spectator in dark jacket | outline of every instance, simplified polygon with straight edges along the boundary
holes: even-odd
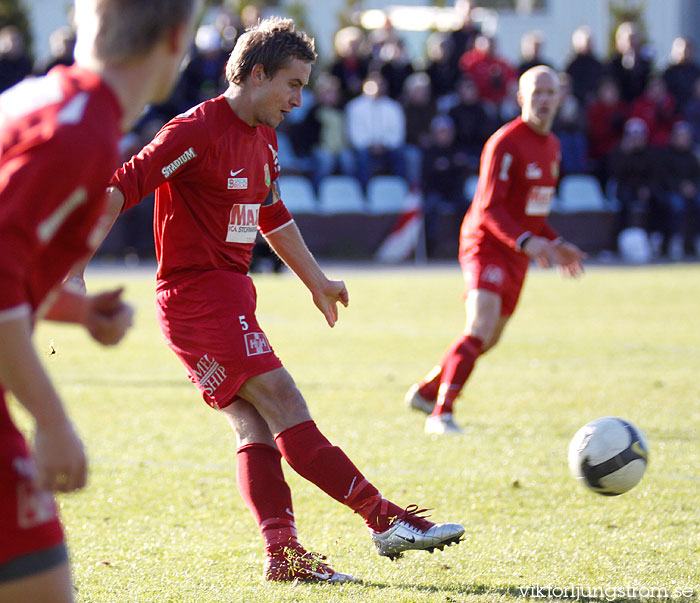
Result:
[[[652,63],[651,58],[643,47],[642,42],[637,24],[632,22],[623,22],[617,27],[615,38],[616,52],[606,67],[608,74],[616,80],[620,88],[623,99],[628,102],[632,102],[642,94],[652,71]]]
[[[695,59],[694,47],[691,41],[684,37],[678,37],[673,40],[669,65],[663,73],[663,78],[669,92],[674,98],[678,107],[683,107],[692,96],[694,83],[700,76],[700,66]]]
[[[29,55],[26,50],[25,42],[19,30],[14,25],[9,25],[0,29],[0,92],[12,86],[31,74],[33,63]]]
[[[489,136],[496,130],[496,125],[484,108],[480,98],[478,89],[470,77],[463,77],[457,83],[456,87],[458,103],[451,108],[448,114],[454,123],[456,134],[456,143],[467,156],[470,168],[474,171],[478,171],[479,159],[484,145]]]
[[[591,31],[589,27],[584,25],[577,28],[572,35],[572,47],[574,54],[566,67],[566,71],[571,79],[572,92],[584,108],[593,101],[599,83],[603,75],[604,68],[601,62],[595,55],[593,49]]]
[[[454,236],[458,234],[461,221],[469,203],[464,194],[465,181],[469,173],[467,158],[456,142],[455,125],[448,116],[436,116],[431,125],[431,144],[424,150],[423,167],[424,214],[427,252],[429,256],[433,254],[438,242],[439,223],[442,216],[449,216],[450,223],[454,225]]]
[[[640,227],[651,233],[658,233],[664,229],[663,210],[663,194],[661,190],[659,157],[658,151],[648,144],[648,129],[646,124],[641,118],[630,118],[626,123],[620,144],[610,157],[610,177],[614,179],[616,184],[616,196],[620,204],[620,210],[618,218],[618,232],[630,227]]]
[[[700,163],[693,149],[693,132],[688,122],[676,122],[673,127],[669,146],[663,153],[662,169],[670,214],[670,230],[669,255],[672,260],[679,260],[683,258],[688,243],[693,242],[696,254],[700,254]]]

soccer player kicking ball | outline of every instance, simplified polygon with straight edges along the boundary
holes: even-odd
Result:
[[[502,127],[487,141],[481,157],[478,187],[473,202],[464,219],[461,230],[459,257],[465,280],[466,327],[464,331],[448,348],[439,364],[421,381],[410,388],[405,397],[407,407],[428,413],[424,430],[430,434],[458,434],[463,431],[453,420],[453,405],[475,365],[477,358],[496,344],[514,311],[532,258],[542,266],[558,265],[565,276],[577,277],[582,274],[582,251],[558,235],[546,222],[559,176],[560,146],[551,129],[559,101],[558,75],[546,66],[535,66],[520,77],[518,96],[522,109],[521,116]]]
[[[98,342],[107,345],[117,344],[131,324],[132,309],[121,300],[121,290],[88,297],[63,289],[60,283],[75,263],[91,253],[104,234],[104,190],[119,162],[118,143],[122,132],[129,129],[147,102],[166,99],[194,31],[195,0],[78,0],[75,11],[77,28],[76,63],[70,67],[57,67],[44,77],[26,80],[0,95],[0,345],[0,603],[67,603],[73,600],[68,558],[62,530],[51,491],[66,492],[84,487],[88,468],[83,447],[31,343],[32,326],[40,317],[82,324]],[[10,417],[4,392],[11,392],[36,420],[34,454]]]
[[[338,447],[332,445],[318,429],[299,390],[275,353],[256,319],[256,291],[247,272],[258,227],[276,253],[303,281],[331,328],[339,318],[337,304],[349,304],[345,283],[327,279],[310,253],[281,199],[277,179],[280,172],[274,128],[301,102],[301,89],[307,84],[315,54],[313,39],[295,30],[292,20],[265,19],[240,36],[227,64],[228,90],[222,95],[197,106],[166,124],[153,141],[115,173],[108,198],[116,213],[135,204],[155,189],[155,227],[157,260],[157,317],[164,337],[209,405],[223,412],[237,434],[237,480],[240,492],[255,519],[265,542],[265,580],[350,581],[354,577],[334,571],[319,555],[307,552],[297,540],[291,494],[282,472],[281,455],[298,473],[364,518],[379,554],[395,558],[408,549],[431,550],[458,542],[465,529],[458,524],[433,524],[413,505],[404,509],[384,498]]]

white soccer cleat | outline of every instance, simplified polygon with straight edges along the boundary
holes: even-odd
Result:
[[[436,549],[443,550],[445,546],[459,543],[465,531],[462,525],[449,523],[445,524],[436,524],[419,515],[428,509],[420,509],[415,505],[410,505],[399,515],[395,518],[390,528],[384,532],[378,533],[372,532],[371,537],[379,554],[388,557],[393,560],[401,556],[406,550],[426,550],[431,553]]]
[[[405,396],[405,404],[407,408],[417,410],[428,414],[432,413],[436,401],[432,401],[425,398],[418,393],[419,385],[414,383],[409,389]]]
[[[451,413],[446,413],[444,414],[428,416],[425,423],[425,434],[448,435],[459,435],[464,433],[463,429],[455,422]]]

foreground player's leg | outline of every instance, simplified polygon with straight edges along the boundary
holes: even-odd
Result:
[[[265,542],[265,558],[263,578],[270,581],[319,581],[338,582],[357,581],[354,577],[336,571],[323,561],[325,557],[305,550],[298,540],[294,518],[291,492],[285,480],[281,464],[281,456],[266,425],[255,409],[244,400],[238,400],[231,406],[238,405],[237,413],[230,407],[226,412],[237,434],[239,445],[237,452],[237,483],[241,496],[254,517]],[[248,441],[253,437],[265,441],[265,443]]]
[[[5,581],[0,573],[0,603],[70,603],[74,602],[70,568],[68,562],[65,562],[46,570]]]
[[[341,449],[331,444],[319,430],[308,414],[304,400],[289,374],[282,368],[263,375],[249,379],[241,390],[241,395],[254,404],[276,434],[275,441],[279,450],[294,470],[339,502],[349,507],[365,520],[379,553],[388,556],[397,556],[405,550],[414,549],[432,550],[439,547],[458,542],[464,532],[464,527],[456,524],[436,525],[421,517],[413,507],[404,509],[382,497],[378,490],[363,476]],[[306,420],[298,421],[305,416]]]
[[[277,436],[276,443],[294,470],[316,485],[333,498],[349,507],[363,518],[371,533],[372,539],[380,555],[396,557],[406,550],[414,549],[431,551],[458,542],[465,531],[459,524],[435,524],[422,517],[416,506],[412,505],[404,509],[384,498],[354,465],[341,449],[331,444],[320,432],[312,420],[287,429]]]

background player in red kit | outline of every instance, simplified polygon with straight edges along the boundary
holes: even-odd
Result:
[[[89,297],[65,290],[59,285],[72,266],[94,250],[104,233],[104,189],[118,163],[118,142],[122,132],[130,128],[147,101],[164,99],[168,95],[192,35],[196,0],[83,0],[76,3],[77,44],[75,66],[54,68],[47,76],[24,81],[0,96],[0,349],[0,603],[61,603],[73,601],[68,557],[51,490],[66,492],[85,486],[88,469],[83,447],[31,343],[32,324],[41,317],[83,324],[97,341],[106,345],[117,343],[131,324],[131,308],[120,300],[121,290]],[[36,421],[34,455],[11,420],[5,397],[9,391],[27,408]]]
[[[348,294],[343,281],[328,280],[308,250],[292,218],[280,198],[277,180],[280,170],[274,129],[293,108],[301,105],[301,90],[308,82],[315,55],[313,40],[295,29],[292,21],[273,18],[258,23],[240,37],[227,63],[228,89],[223,95],[203,103],[165,125],[152,142],[116,172],[109,196],[111,206],[128,208],[156,189],[154,224],[158,264],[157,316],[167,343],[184,364],[193,383],[200,389],[206,402],[226,415],[237,435],[237,478],[239,489],[260,529],[266,545],[265,580],[290,580],[347,581],[355,578],[335,571],[317,555],[306,552],[297,540],[291,494],[281,468],[281,454],[292,468],[336,500],[350,507],[365,520],[379,554],[394,557],[409,549],[430,550],[458,542],[465,529],[457,524],[434,524],[421,516],[415,505],[404,509],[383,498],[339,448],[334,446],[319,432],[295,383],[273,351],[256,318],[256,291],[247,272],[258,227],[279,257],[298,275],[332,328],[338,317],[337,303],[348,304]]]
[[[542,266],[559,265],[563,273],[577,278],[582,272],[581,260],[584,254],[574,245],[563,240],[546,222],[559,176],[560,152],[559,142],[550,131],[559,101],[558,75],[549,67],[537,66],[525,72],[520,78],[518,96],[522,109],[521,116],[502,127],[488,140],[482,153],[478,186],[472,205],[465,216],[461,231],[459,257],[466,284],[466,329],[448,348],[441,361],[423,380],[410,388],[406,396],[406,406],[428,413],[424,431],[436,434],[461,433],[461,428],[453,421],[453,405],[470,374],[478,357],[496,344],[515,309],[532,257]]]

